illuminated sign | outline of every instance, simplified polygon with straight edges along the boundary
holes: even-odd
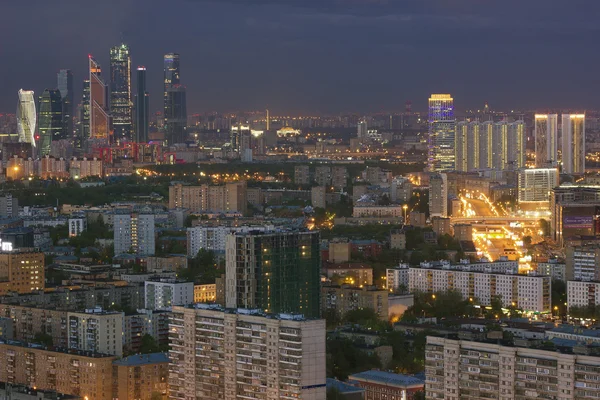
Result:
[[[12,252],[13,250],[13,244],[10,242],[3,242],[0,238],[0,250],[3,251],[8,252]]]

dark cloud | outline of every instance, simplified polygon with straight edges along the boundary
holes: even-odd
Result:
[[[13,111],[18,88],[30,88],[39,91],[55,85],[55,72],[61,68],[73,68],[78,83],[84,78],[88,53],[93,53],[108,72],[108,49],[122,38],[132,47],[133,65],[145,65],[149,72],[152,108],[160,108],[163,53],[177,50],[182,56],[182,79],[188,87],[189,111],[252,109],[268,106],[279,111],[335,112],[345,110],[375,111],[401,109],[406,100],[412,100],[415,109],[423,109],[429,92],[448,91],[454,94],[459,108],[476,106],[486,101],[504,108],[595,107],[598,80],[593,70],[600,60],[595,48],[598,35],[596,17],[600,11],[600,2],[581,0],[511,0],[495,1],[473,0],[106,0],[99,2],[84,0],[62,0],[58,2],[33,0],[6,2],[0,15],[0,77],[0,111]]]

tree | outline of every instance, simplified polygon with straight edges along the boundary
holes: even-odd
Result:
[[[527,236],[523,237],[523,243],[525,247],[530,247],[532,243],[532,237],[530,236]]]
[[[142,336],[140,349],[140,353],[143,354],[147,354],[159,352],[159,347],[154,337],[149,334],[144,334],[146,335]]]
[[[46,333],[38,332],[34,335],[34,337],[33,341],[46,347],[52,347],[53,345],[53,341],[52,336]]]
[[[327,389],[326,396],[326,400],[341,400],[344,398],[343,397],[339,390],[335,387],[331,387]]]
[[[553,279],[551,284],[552,292],[551,296],[552,302],[552,308],[555,314],[561,315],[565,315],[567,310],[566,309],[567,295],[565,282],[557,279]]]

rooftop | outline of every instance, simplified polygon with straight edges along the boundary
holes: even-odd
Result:
[[[328,390],[332,388],[336,388],[340,393],[340,394],[364,392],[366,390],[363,389],[338,380],[337,379],[327,378],[326,381],[326,385]]]
[[[375,383],[404,387],[424,386],[424,380],[418,378],[413,376],[392,373],[383,371],[372,370],[370,371],[366,371],[351,375],[348,377],[349,381],[356,380]]]
[[[130,366],[128,367],[160,363],[168,363],[169,359],[167,353],[153,353],[149,354],[145,354],[133,355],[113,362],[113,365],[122,366]]]

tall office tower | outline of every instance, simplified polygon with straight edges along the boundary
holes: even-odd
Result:
[[[113,123],[114,135],[115,140],[131,139],[132,127],[132,105],[131,82],[131,65],[130,50],[126,43],[110,48],[110,65],[111,81],[110,104],[110,111]]]
[[[34,95],[34,91],[25,91],[21,88],[18,93],[19,100],[17,106],[17,126],[19,141],[21,143],[29,143],[35,148],[35,133],[37,117]]]
[[[453,98],[448,94],[432,94],[429,100],[429,133],[428,156],[428,166],[430,171],[447,171],[455,169],[455,150],[454,152],[456,122],[454,117]]]
[[[134,213],[130,214],[118,214],[114,216],[114,250],[116,255],[126,253],[132,251],[136,254],[143,255],[154,255],[155,251],[155,223],[153,214],[139,214]]]
[[[535,114],[535,158],[536,156],[535,164],[537,168],[553,167],[557,162],[557,148],[558,142],[557,119],[557,114]]]
[[[480,164],[480,125],[478,121],[473,121],[468,124],[467,139],[467,171],[472,171],[479,168]]]
[[[57,74],[57,86],[62,98],[62,103],[63,136],[69,138],[73,136],[73,119],[74,115],[73,111],[74,107],[73,77],[71,69],[61,69]]]
[[[562,157],[563,173],[574,174],[585,174],[585,114],[562,114]]]
[[[86,78],[83,83],[82,101],[80,105],[79,111],[78,140],[78,147],[81,147],[81,144],[90,137],[90,111],[91,107],[90,100],[90,80]]]
[[[508,123],[504,121],[500,122],[494,123],[492,127],[492,159],[491,166],[493,170],[506,170],[509,160],[508,149]]]
[[[40,97],[40,104],[38,122],[39,144],[39,155],[44,156],[50,154],[52,141],[63,139],[63,127],[62,96],[58,89],[46,89]]]
[[[184,400],[225,400],[258,399],[268,400],[289,399],[320,400],[326,398],[325,349],[325,321],[300,318],[299,316],[286,314],[268,316],[257,310],[226,310],[215,305],[197,304],[193,307],[174,307],[169,323],[169,398]]]
[[[448,199],[448,192],[447,175],[443,173],[435,173],[430,175],[429,198],[429,206],[430,218],[437,217],[447,217],[448,213],[448,209],[447,205]]]
[[[101,66],[93,57],[89,56],[90,92],[90,116],[89,120],[90,130],[90,138],[107,142],[111,140],[112,133],[111,120],[108,107],[109,107],[107,86],[101,76]]]
[[[149,109],[149,94],[146,87],[146,68],[140,65],[137,69],[137,84],[136,107],[136,143],[144,143],[148,142]]]
[[[180,56],[176,53],[169,53],[164,56],[164,119],[166,138],[168,144],[181,143],[187,139],[187,117],[186,94],[186,88],[180,84]]]
[[[516,169],[525,168],[526,164],[526,144],[525,123],[521,120],[508,123],[508,162]]]
[[[469,156],[468,139],[468,130],[469,126],[467,121],[462,121],[457,123],[456,127],[455,146],[455,169],[458,171],[468,171],[468,160]]]
[[[239,232],[228,236],[226,243],[226,308],[247,308],[260,309],[270,313],[298,313],[310,318],[318,318],[320,314],[320,265],[319,232],[301,231],[281,231],[268,232]]]

